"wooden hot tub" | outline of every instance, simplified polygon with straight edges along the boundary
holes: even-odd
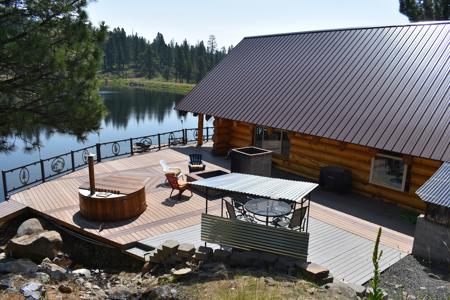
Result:
[[[91,195],[89,182],[85,182],[80,186],[79,190],[80,212],[83,217],[90,220],[110,222],[130,219],[139,215],[146,210],[145,189],[145,183],[140,179],[135,177],[110,175],[112,176],[100,178],[96,180],[95,189],[97,190]]]

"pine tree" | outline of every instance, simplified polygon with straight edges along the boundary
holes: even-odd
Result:
[[[400,8],[399,7],[400,12],[408,17],[411,22],[425,21],[432,20],[449,20],[449,0],[399,0]]]

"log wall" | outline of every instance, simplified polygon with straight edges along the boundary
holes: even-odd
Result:
[[[329,165],[337,165],[351,170],[353,179],[352,186],[354,191],[367,196],[386,200],[424,212],[425,204],[414,192],[429,179],[440,166],[442,162],[415,157],[404,157],[404,161],[408,166],[409,170],[406,191],[402,192],[369,183],[369,179],[372,159],[376,154],[377,150],[362,146],[340,142],[324,138],[314,137],[297,133],[288,133],[291,145],[289,156],[273,155],[273,162],[275,166],[286,171],[318,180],[320,168]],[[214,147],[217,154],[226,154],[232,148],[248,146],[253,144],[253,125],[249,124],[222,119],[221,121],[215,120],[214,124],[215,128]]]

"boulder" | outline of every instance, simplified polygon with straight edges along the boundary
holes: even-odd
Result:
[[[13,273],[18,274],[16,273],[32,275],[33,274],[37,271],[38,267],[35,263],[27,259],[16,259],[18,260],[13,260],[1,263],[0,264],[0,273]]]
[[[327,291],[326,292],[326,298],[329,299],[342,299],[340,298],[347,299],[358,299],[358,297],[355,290],[347,284],[343,282],[338,281],[336,282],[325,284],[324,287]]]
[[[21,224],[17,230],[17,234],[16,237],[20,237],[26,235],[32,235],[37,234],[44,231],[44,229],[41,222],[36,218],[32,218],[25,221]]]
[[[43,284],[36,282],[29,282],[22,286],[21,291],[25,298],[28,299],[37,299],[35,300],[41,299],[42,293]]]
[[[214,261],[227,263],[231,255],[231,252],[226,250],[220,249],[215,249],[213,255],[213,259]]]
[[[177,254],[179,257],[187,259],[192,258],[192,257],[195,253],[195,247],[193,244],[187,243],[183,243],[179,245],[178,249]]]
[[[166,240],[161,246],[162,250],[167,253],[171,255],[176,253],[179,246],[179,242],[175,240]]]
[[[192,273],[192,269],[190,268],[182,268],[180,269],[171,271],[171,273],[175,278],[179,279],[183,279],[187,277]]]
[[[31,235],[24,235],[10,240],[7,245],[7,251],[12,257],[19,258],[27,258],[31,259],[35,261],[41,261],[44,257],[54,258],[59,251],[62,247],[63,242],[61,237],[59,233],[55,231],[45,231],[40,233]]]
[[[297,265],[300,268],[301,272],[314,281],[318,282],[320,280],[326,278],[329,274],[329,270],[326,268],[320,265],[310,262],[298,262]]]
[[[38,270],[45,273],[49,275],[51,279],[55,281],[59,281],[65,279],[67,275],[67,270],[53,263],[49,262],[47,261],[49,260],[44,260],[39,266]]]
[[[44,284],[49,282],[50,280],[50,276],[47,274],[43,272],[36,272],[34,276],[34,280],[35,279],[41,283],[43,283]]]
[[[177,291],[176,289],[166,285],[162,285],[164,286],[160,286],[152,288],[148,290],[143,293],[143,298],[147,299],[160,300],[174,300],[179,299],[177,295]]]
[[[126,287],[128,286],[122,285],[121,284],[116,286],[115,286],[108,290],[107,293],[108,294],[110,299],[116,299],[118,300],[127,299],[131,298],[132,294],[132,292]]]

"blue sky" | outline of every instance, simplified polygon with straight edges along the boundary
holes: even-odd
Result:
[[[152,40],[158,31],[162,33],[167,41],[173,39],[178,42],[186,38],[191,44],[201,40],[206,41],[211,33],[215,35],[219,46],[236,45],[244,36],[323,29],[396,24],[408,23],[408,19],[398,12],[399,0],[324,0],[320,1],[308,0],[278,0],[274,1],[260,0],[212,0],[208,1],[196,0],[187,1],[175,0],[158,1],[132,0],[99,0],[88,5],[88,13],[91,20],[95,25],[104,20],[111,28],[122,27],[129,33],[134,31],[148,39]]]

